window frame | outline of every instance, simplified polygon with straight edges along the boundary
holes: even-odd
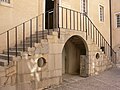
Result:
[[[116,28],[120,28],[120,13],[116,13],[115,15],[116,21]],[[119,14],[119,23],[118,21],[118,17],[117,17]],[[119,25],[118,26],[118,24],[119,24]]]
[[[105,20],[105,16],[104,13],[105,15],[105,10],[103,5],[99,5],[99,20],[100,22],[104,22]],[[102,11],[101,12],[101,10],[102,10]]]
[[[0,0],[0,3],[5,3],[10,4],[11,2],[11,0]]]
[[[5,7],[9,7],[12,8],[13,6],[13,0],[0,0],[0,5]]]
[[[88,3],[87,5],[88,0],[81,0],[81,12],[87,14],[88,12]],[[86,2],[83,2],[84,1]]]

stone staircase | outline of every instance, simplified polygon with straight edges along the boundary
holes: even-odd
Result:
[[[42,89],[38,89],[36,90],[41,90],[47,87],[54,85],[59,85],[61,81],[61,76],[60,62],[61,58],[58,56],[61,56],[60,53],[63,50],[59,49],[62,48],[62,44],[65,44],[65,42],[68,37],[68,40],[71,36],[78,35],[82,37],[84,40],[86,37],[86,33],[84,32],[72,30],[67,30],[61,29],[61,38],[58,38],[58,32],[50,30],[50,35],[48,35],[47,30],[45,30],[46,34],[45,32],[44,37],[46,38],[42,39],[42,33],[43,32],[39,31],[39,40],[38,45],[39,47],[41,43],[42,44],[45,46],[45,43],[47,43],[49,48],[45,48],[50,52],[48,54],[48,52],[43,56],[45,57],[47,61],[47,64],[44,68],[43,66],[43,71],[42,71],[40,72],[39,72],[41,76],[41,79],[40,83],[36,82],[37,84],[36,88],[41,88],[42,86]],[[10,86],[12,89],[10,90],[17,90],[12,88],[11,85],[12,82],[16,80],[16,78],[15,76],[12,76],[15,74],[20,76],[16,76],[20,78],[20,80],[17,78],[18,85],[19,87],[23,87],[24,90],[28,90],[26,89],[29,88],[29,90],[33,90],[35,89],[30,89],[31,87],[29,82],[33,79],[30,78],[22,77],[22,75],[26,75],[29,77],[31,77],[31,73],[29,69],[28,62],[30,62],[31,58],[30,59],[26,59],[22,58],[23,51],[23,47],[22,46],[23,42],[21,41],[18,45],[18,57],[21,56],[20,60],[17,61],[18,65],[13,65],[12,67],[6,66],[7,64],[7,50],[4,50],[0,57],[1,59],[0,64],[1,64],[0,68],[3,68],[4,74],[5,76],[8,75],[8,78],[9,77],[14,77],[15,79],[15,80],[11,79],[10,81],[6,81],[7,79],[7,77],[5,77],[4,81],[1,77],[1,81],[3,86],[5,82],[10,85],[5,87],[6,89],[7,90]],[[89,51],[90,49],[89,55],[90,53],[89,61],[90,61],[89,63],[87,62],[89,65],[89,69],[90,75],[96,75],[106,70],[106,68],[110,68],[110,66],[106,64],[109,64],[104,62],[108,62],[109,59],[104,53],[96,44],[90,37],[89,35],[87,40],[85,40],[88,45]],[[14,47],[10,47],[10,52],[9,50],[10,56],[10,61],[12,62],[16,56],[16,48]],[[27,53],[29,52],[30,42],[30,37],[26,37],[25,44],[26,48],[25,49],[25,54],[27,51]],[[33,46],[31,49],[37,48],[36,47],[36,39],[33,39]],[[101,57],[98,59],[94,58],[96,57],[96,53],[99,53]],[[37,34],[32,34],[32,38],[35,38],[35,35]],[[93,67],[92,63],[95,63],[95,67],[93,69],[92,65]],[[53,68],[54,64],[56,66],[52,71],[51,68]],[[12,75],[9,75],[12,71],[14,71],[12,74]],[[4,66],[8,68],[6,68],[2,67]],[[6,71],[8,71],[8,72],[6,75]],[[56,77],[58,78],[54,80]],[[51,80],[52,78],[53,80],[52,82]],[[48,81],[46,79],[47,77]],[[41,72],[42,72],[42,76],[41,73]],[[5,89],[0,89],[3,90]],[[103,58],[105,59],[102,59]],[[51,73],[48,73],[49,72]],[[22,80],[24,81],[21,81]]]
[[[0,66],[7,66],[8,64],[8,60],[7,62],[8,58],[8,51],[7,50],[3,50],[3,53],[0,54]],[[15,47],[10,47],[9,50],[9,54],[10,54],[9,58],[10,62],[14,59],[15,56],[16,58],[16,47],[14,46]],[[20,56],[21,56],[21,54],[23,51],[23,41],[21,41],[17,46],[17,55]],[[27,51],[30,46],[30,37],[26,37],[25,42],[25,50],[27,53]],[[39,31],[38,34],[38,43],[40,43],[42,39],[43,35],[42,36],[42,31]],[[32,34],[32,45],[33,47],[36,42],[36,34]],[[44,39],[47,39],[48,31],[49,30],[45,30],[44,33]],[[53,31],[51,30],[50,29],[49,34],[52,35]]]

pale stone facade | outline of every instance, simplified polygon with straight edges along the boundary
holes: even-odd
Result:
[[[33,42],[33,45],[30,49],[30,46],[27,47],[25,52],[24,52],[20,50],[20,54],[19,56],[15,57],[14,56],[10,62],[10,65],[7,66],[7,60],[3,61],[3,57],[1,55],[2,59],[1,62],[0,60],[2,66],[0,68],[0,90],[41,90],[48,87],[62,83],[62,77],[64,74],[68,74],[79,75],[82,77],[86,77],[94,75],[97,75],[106,70],[110,68],[114,65],[112,61],[111,63],[110,50],[108,46],[107,48],[107,44],[103,43],[102,39],[100,39],[101,43],[98,41],[100,37],[97,35],[102,35],[98,33],[97,28],[101,32],[105,39],[107,40],[103,42],[110,42],[110,31],[109,4],[109,0],[90,0],[92,1],[87,0],[86,2],[87,14],[90,19],[91,19],[91,23],[93,22],[91,31],[93,31],[89,34],[87,34],[87,29],[90,29],[91,27],[86,25],[83,18],[80,22],[75,22],[78,20],[74,19],[70,20],[76,25],[71,25],[71,23],[66,24],[67,25],[74,29],[78,28],[77,30],[67,29],[69,28],[55,28],[55,30],[54,31],[50,31],[51,34],[44,35],[44,39],[41,38],[39,43]],[[10,27],[25,21],[30,18],[35,17],[46,11],[45,7],[46,1],[44,0],[25,1],[13,0],[10,6],[5,6],[1,4],[0,5],[0,11],[2,11],[5,16],[0,16],[0,20],[4,21],[3,22],[2,24],[0,21],[0,29],[2,28],[1,32],[2,32]],[[81,4],[81,0],[52,0],[57,4],[58,4],[69,9],[75,10],[78,12],[82,12]],[[63,22],[67,22],[66,18],[64,17],[69,17],[70,14],[65,15],[64,10],[63,13],[64,18],[62,15],[62,10],[59,10],[59,19],[58,16],[54,17],[58,19],[60,27],[65,25],[65,23],[61,23]],[[42,15],[42,20],[40,17],[38,27],[39,31],[41,31],[41,27],[45,29],[44,19],[47,17],[43,16]],[[104,10],[103,17],[104,15],[104,20],[102,23],[100,20],[100,6],[104,6]],[[10,45],[13,46],[15,40],[14,39],[14,34],[13,32],[11,38],[14,40],[11,40]],[[26,41],[28,45],[31,40],[29,35],[26,35]],[[4,44],[0,46],[1,50],[1,53],[3,49],[4,51],[3,55],[7,52],[4,50],[5,45]],[[4,9],[10,9],[9,13],[11,13],[11,16],[7,15]],[[38,62],[41,57],[44,58],[44,61]],[[76,26],[82,22],[83,27],[81,26]],[[104,46],[105,50],[103,51],[100,46]],[[30,20],[30,25],[37,25],[32,23]],[[42,67],[39,67],[39,65],[43,65],[41,64],[46,64]],[[21,39],[20,36],[19,37],[19,44]],[[58,34],[60,34],[60,38],[58,38]],[[83,29],[84,30],[78,30],[79,28]],[[25,23],[27,29],[30,30],[29,29]],[[33,31],[35,28],[35,26],[33,26]],[[42,32],[38,34],[41,36]],[[82,14],[84,19],[84,17],[85,17],[83,13]],[[95,33],[93,29],[96,29]],[[44,30],[45,33],[48,30]],[[33,32],[33,35],[35,35],[35,32]],[[65,20],[63,21],[62,22],[62,18]],[[68,18],[68,23],[70,21]],[[60,33],[57,32],[60,30]],[[58,24],[57,19],[56,22]],[[22,49],[20,48],[16,47],[19,49]],[[11,52],[9,53],[13,53],[15,52]],[[23,30],[24,26],[22,29]],[[96,38],[93,37],[95,36]]]
[[[118,0],[111,0],[112,2],[112,36],[113,44],[112,42],[114,50],[117,52],[117,58],[119,62],[120,58],[120,41],[119,37],[120,33],[120,28],[118,27],[117,26],[117,14],[119,14],[120,12],[120,4],[119,6],[120,1]]]

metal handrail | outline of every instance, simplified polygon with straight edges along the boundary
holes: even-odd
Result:
[[[115,55],[116,57],[116,52],[113,50],[111,46],[108,42],[104,37],[102,34],[95,25],[92,21],[87,15],[86,13],[82,13],[78,11],[71,9],[61,6],[59,6],[59,9],[61,9],[61,16],[60,16],[62,20],[61,19],[61,23],[60,21],[61,25],[60,28],[64,28],[68,29],[68,21],[67,19],[69,18],[70,19],[69,22],[70,26],[69,24],[69,29],[73,30],[78,30],[86,32],[86,38],[87,40],[87,36],[90,35],[94,42],[97,42],[95,43],[99,46],[97,47],[101,47],[101,43],[103,44],[104,42],[105,46],[104,44],[104,48],[106,48],[106,52],[104,51],[108,56],[108,57],[113,58],[111,57]],[[80,25],[80,29],[78,29],[78,21],[78,20],[79,19]],[[66,21],[66,25],[64,24],[62,24]],[[69,13],[69,17],[68,18],[68,13]],[[78,17],[78,13],[79,14],[79,18]],[[73,28],[71,27],[72,25],[73,27]],[[72,21],[73,19],[73,23]],[[76,19],[77,21],[75,21]],[[77,25],[75,25],[76,23]],[[63,21],[64,19],[64,22]],[[76,28],[77,26],[77,29]]]

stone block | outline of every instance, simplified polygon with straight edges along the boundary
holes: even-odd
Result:
[[[51,77],[55,77],[55,70],[49,70],[48,73],[48,77],[51,78]]]
[[[54,78],[53,83],[55,85],[59,85],[60,83],[60,78],[58,77],[56,78]]]
[[[56,77],[61,76],[62,76],[62,69],[58,69],[60,70],[55,70],[55,76],[58,76]]]
[[[62,54],[56,54],[55,57],[55,69],[62,69]]]
[[[8,85],[4,87],[0,87],[0,90],[16,90],[16,86],[14,85],[15,86]]]
[[[21,60],[18,62],[17,69],[17,73],[20,74],[27,73],[31,73],[30,69],[31,70],[29,67],[29,63],[28,62],[30,61],[26,60]]]
[[[36,86],[35,86],[37,90],[43,90],[42,83],[42,81],[37,82],[36,80]]]
[[[49,54],[48,57],[48,69],[50,70],[54,70],[55,68],[55,56],[51,54]]]
[[[49,53],[51,54],[55,54],[63,52],[62,51],[62,46],[64,45],[60,44],[50,44],[49,47]]]
[[[48,78],[48,71],[43,71],[41,72],[42,76],[42,79],[47,78]]]
[[[35,87],[34,83],[30,82],[26,83],[17,84],[17,90],[34,90],[35,88]]]
[[[45,79],[46,80],[42,80],[42,84],[41,82],[42,88],[46,88],[49,84],[49,81]]]

